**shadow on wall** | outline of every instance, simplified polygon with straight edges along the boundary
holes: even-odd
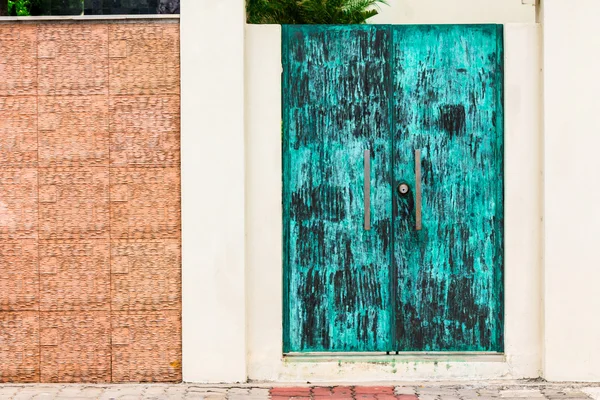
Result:
[[[18,16],[79,15],[120,15],[143,14],[179,14],[180,10],[180,0],[0,0],[0,15]]]

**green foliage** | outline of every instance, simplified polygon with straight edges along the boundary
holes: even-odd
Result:
[[[15,16],[27,16],[31,15],[31,4],[30,0],[8,0],[8,15]]]
[[[50,15],[50,11],[49,6],[50,4],[48,0],[8,0],[8,15],[13,16],[31,16],[46,15]]]
[[[257,24],[360,24],[365,23],[367,19],[378,14],[377,8],[379,4],[387,4],[386,0],[247,0],[247,17],[248,23]]]
[[[13,16],[29,16],[52,15],[67,15],[80,14],[83,10],[84,0],[8,0],[8,15]]]

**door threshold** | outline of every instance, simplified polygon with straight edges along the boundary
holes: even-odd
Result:
[[[506,362],[506,356],[504,353],[492,352],[400,352],[396,355],[394,351],[389,353],[383,352],[309,352],[303,353],[292,352],[283,354],[284,360],[303,362],[309,362],[316,361],[320,362],[335,361],[360,362],[404,362],[417,361],[421,362],[425,361],[436,362]]]

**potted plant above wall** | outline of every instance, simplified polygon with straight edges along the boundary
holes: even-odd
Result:
[[[387,4],[386,0],[247,0],[247,22],[253,24],[363,24],[368,19],[378,14],[378,4]]]

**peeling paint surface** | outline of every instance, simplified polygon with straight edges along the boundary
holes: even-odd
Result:
[[[494,25],[471,26],[283,26],[284,243],[284,351],[502,351],[503,312],[502,283],[502,172],[502,111],[501,30]],[[414,152],[421,149],[423,230],[415,230],[415,175]],[[364,230],[364,150],[370,150],[371,230]],[[409,185],[409,192],[402,195],[395,190],[400,181]]]
[[[285,111],[284,120],[286,149],[284,195],[288,271],[284,284],[288,284],[288,334],[285,346],[290,350],[313,351],[350,351],[385,350],[390,347],[391,309],[389,290],[392,197],[389,184],[391,168],[388,91],[390,30],[367,27],[300,28],[284,26],[286,53],[284,84]],[[371,230],[364,230],[364,152],[367,148],[371,152]]]
[[[503,133],[502,100],[502,28],[494,25],[446,26],[411,26],[393,27],[393,119],[394,179],[405,181],[414,189],[414,149],[421,149],[423,230],[414,230],[415,210],[413,193],[398,197],[394,203],[394,262],[396,282],[396,327],[397,349],[404,351],[503,351]]]

